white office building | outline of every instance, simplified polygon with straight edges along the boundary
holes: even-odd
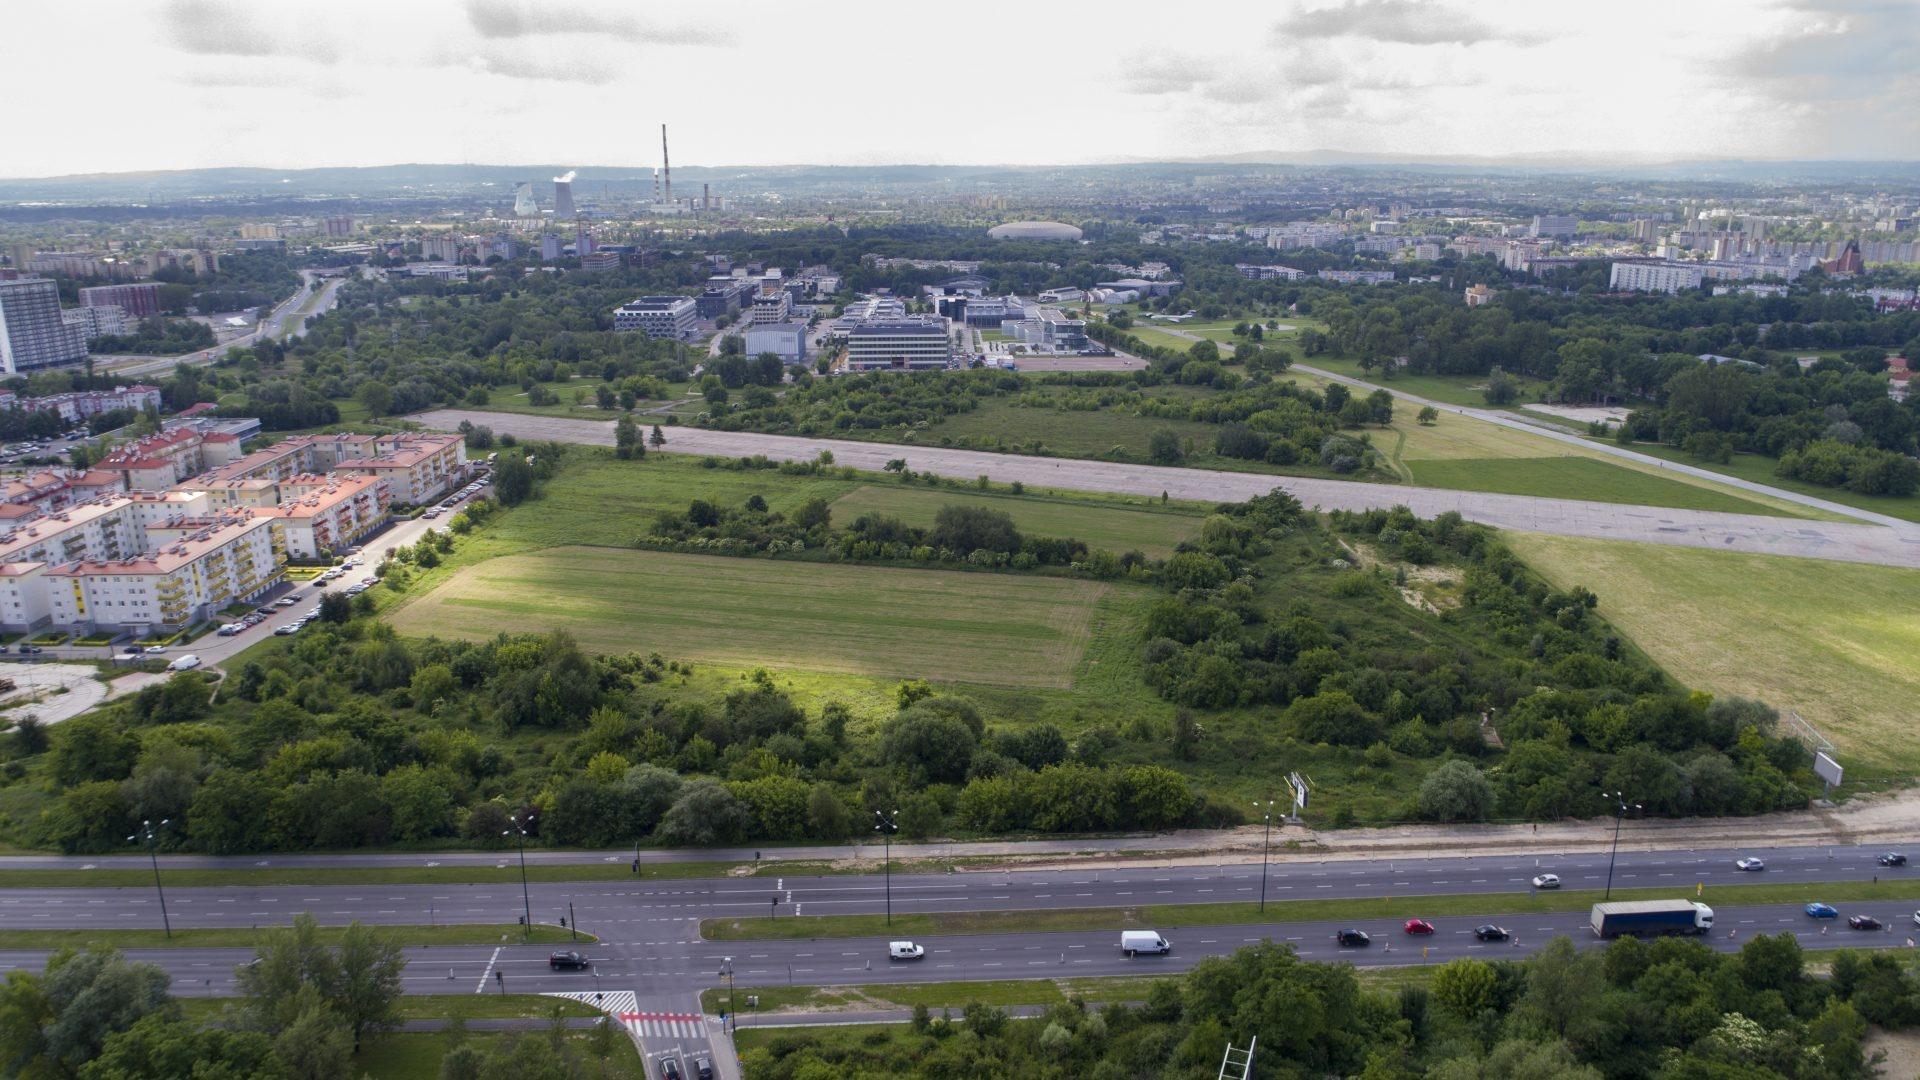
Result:
[[[614,329],[619,332],[641,332],[652,338],[690,341],[696,336],[698,324],[697,304],[694,298],[682,296],[648,296],[635,299],[614,311]]]
[[[763,286],[753,298],[751,310],[751,320],[754,325],[765,326],[786,323],[792,315],[791,296],[785,289],[775,284]]]
[[[862,322],[848,330],[846,369],[856,372],[887,370],[944,370],[951,365],[952,351],[949,320],[928,314]]]
[[[1699,263],[1668,262],[1614,262],[1611,266],[1609,288],[1615,291],[1637,291],[1673,294],[1687,290],[1698,290],[1705,276],[1705,269]]]
[[[0,373],[11,375],[26,370],[79,361],[87,355],[86,336],[83,329],[65,322],[61,312],[57,282],[44,278],[0,279]]]
[[[789,322],[766,325],[754,325],[747,328],[744,335],[745,354],[750,357],[756,357],[764,353],[771,353],[779,357],[786,364],[800,364],[806,361],[807,326],[803,323]]]

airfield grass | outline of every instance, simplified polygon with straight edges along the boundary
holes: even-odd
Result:
[[[1082,501],[980,493],[966,493],[863,484],[831,504],[835,522],[850,522],[865,513],[889,514],[921,528],[932,525],[940,508],[952,505],[980,507],[1008,512],[1021,530],[1041,536],[1075,538],[1095,549],[1120,553],[1135,549],[1154,557],[1167,557],[1178,543],[1197,535],[1202,518],[1192,512],[1167,512],[1141,507],[1091,506]]]
[[[1920,741],[1911,736],[1911,703],[1920,692],[1920,670],[1912,660],[1920,651],[1920,570],[1514,532],[1507,539],[1522,558],[1557,586],[1585,585],[1598,596],[1600,613],[1684,684],[1719,694],[1753,697],[1800,713],[1837,745],[1851,783],[1920,771]]]
[[[1582,456],[1527,458],[1460,459],[1407,462],[1417,485],[1447,489],[1719,512],[1786,516],[1784,510],[1705,487],[1640,473]]]
[[[583,547],[564,547],[494,559],[462,569],[430,594],[396,611],[393,620],[400,633],[484,640],[502,627],[568,631],[587,648],[607,652],[649,651],[723,663],[977,683],[1067,687],[1091,633],[1093,610],[1112,587],[1094,582],[1058,578],[781,561]]]
[[[1355,358],[1324,355],[1300,358],[1301,364],[1448,404],[1490,409],[1483,392],[1489,378],[1484,375],[1451,375],[1417,374],[1401,371],[1388,377],[1381,368],[1371,373],[1363,371]],[[1547,384],[1539,379],[1514,374],[1520,392],[1515,402],[1537,400]]]
[[[1631,448],[1638,452],[1746,480],[1913,522],[1920,522],[1920,496],[1867,495],[1775,476],[1776,459],[1749,453],[1736,454],[1730,463],[1702,462],[1672,446],[1654,443],[1635,443]]]

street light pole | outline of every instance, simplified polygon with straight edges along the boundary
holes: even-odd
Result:
[[[884,813],[878,810],[874,811],[878,823],[874,829],[882,835],[885,869],[886,925],[890,927],[891,923],[890,864],[890,837],[898,828],[897,821],[898,809]]]
[[[723,958],[723,971],[728,983],[728,1011],[729,1017],[737,1028],[737,1010],[734,992],[733,967],[733,958],[729,956]]]
[[[1610,856],[1608,873],[1604,900],[1610,900],[1612,882],[1622,822],[1628,809],[1639,810],[1644,808],[1639,804],[1627,804],[1623,792],[1601,792],[1601,797],[1616,805],[1616,823]]]
[[[518,841],[519,863],[523,887],[523,937],[530,937],[531,925],[530,891],[528,886],[525,859],[524,843],[534,816],[530,812],[524,822],[517,816],[510,816],[511,828],[503,832],[503,835],[515,835]]]
[[[1268,865],[1270,846],[1270,831],[1275,801],[1270,798],[1265,805],[1262,815],[1264,824],[1262,858],[1261,892],[1260,897],[1259,912],[1263,914],[1267,888]],[[1261,804],[1256,801],[1255,806],[1256,810],[1262,810]]]
[[[170,921],[165,905],[164,890],[157,862],[157,837],[155,824],[149,820],[142,820],[140,832],[126,838],[130,841],[143,840],[148,848],[155,881],[166,939],[171,939]],[[169,819],[164,819],[158,823],[158,827],[164,827],[169,824]]]

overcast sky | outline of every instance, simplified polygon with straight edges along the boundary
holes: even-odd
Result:
[[[1061,163],[1323,149],[1403,155],[1523,155],[1920,159],[1920,0],[1213,0],[924,4],[892,0],[715,0],[670,4],[634,0],[7,0],[0,55],[11,98],[0,144],[0,176],[238,165],[278,167],[438,162],[652,165],[660,124],[672,124],[675,162],[691,165],[811,163]]]

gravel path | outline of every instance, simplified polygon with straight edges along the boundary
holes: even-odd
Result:
[[[728,456],[762,454],[775,460],[808,461],[829,450],[838,464],[877,472],[891,459],[905,459],[911,469],[969,480],[984,474],[1001,484],[1016,481],[1032,486],[1200,501],[1239,501],[1282,487],[1311,508],[1361,510],[1405,505],[1424,518],[1454,510],[1475,521],[1503,529],[1907,567],[1920,563],[1920,529],[1649,507],[1345,481],[1041,457],[933,447],[668,427],[664,452]],[[463,419],[519,438],[612,446],[613,423],[484,411],[443,409],[413,417],[430,428],[453,430]]]

